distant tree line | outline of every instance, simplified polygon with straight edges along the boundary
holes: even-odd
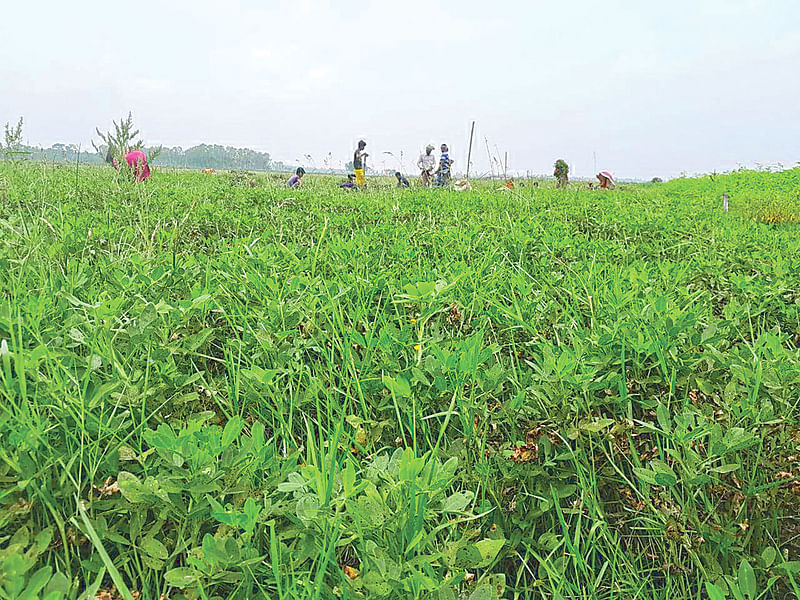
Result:
[[[163,147],[155,162],[158,166],[195,169],[211,168],[219,169],[264,170],[288,170],[293,168],[278,161],[272,161],[268,153],[245,148],[217,145],[201,144],[185,149],[179,146],[173,147]],[[104,162],[106,149],[100,147],[99,153],[93,148],[88,149],[72,144],[57,143],[47,148],[19,144],[16,149],[30,160],[63,163],[100,164]]]

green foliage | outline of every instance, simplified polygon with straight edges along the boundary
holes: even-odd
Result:
[[[124,597],[160,598],[428,598],[485,600],[503,598],[782,598],[797,594],[800,568],[796,522],[800,468],[800,239],[794,226],[756,221],[752,202],[793,199],[800,171],[735,174],[619,188],[606,194],[519,186],[501,193],[475,182],[476,191],[396,190],[392,181],[375,179],[366,194],[343,194],[336,179],[307,175],[303,190],[286,190],[281,177],[157,172],[147,186],[120,186],[109,169],[0,164],[6,199],[0,205],[0,525],[0,597],[89,599],[114,585]],[[732,210],[723,213],[720,197],[729,193]]]
[[[20,160],[26,158],[29,154],[23,145],[23,118],[20,117],[18,123],[14,126],[7,122],[4,129],[4,143],[0,144],[0,151],[2,151],[4,160]]]
[[[22,134],[23,123],[23,119],[21,116],[16,126],[14,126],[7,122],[4,129],[4,144],[2,148],[5,151],[12,152],[20,149],[22,142],[23,132]]]
[[[51,542],[53,533],[52,528],[41,529],[33,539],[28,528],[24,526],[15,531],[4,548],[0,549],[0,595],[10,600],[26,600],[30,599],[57,600],[64,598],[69,586],[68,578],[62,573],[53,573],[52,567],[46,566],[36,567]]]
[[[676,192],[703,185],[717,194],[717,199],[714,205],[719,206],[722,202],[721,197],[724,192],[729,195],[731,212],[771,225],[800,225],[800,167],[774,173],[767,171],[741,171],[726,175],[696,179],[683,179],[670,182]]]
[[[92,141],[93,147],[99,156],[110,156],[121,162],[123,157],[132,150],[142,150],[144,146],[141,139],[137,139],[140,130],[135,129],[132,118],[132,113],[129,112],[128,116],[117,121],[112,121],[113,129],[105,133],[96,128],[96,132],[102,141],[99,146]],[[161,148],[148,148],[148,160],[153,163],[160,154]]]
[[[92,140],[92,144],[98,154],[102,155],[107,154],[118,160],[119,160],[132,150],[141,149],[143,145],[141,140],[136,139],[139,134],[139,130],[134,128],[132,115],[129,111],[127,118],[122,118],[119,122],[112,121],[113,129],[105,133],[101,132],[99,128],[96,128],[96,132],[101,140],[101,146],[97,146]]]

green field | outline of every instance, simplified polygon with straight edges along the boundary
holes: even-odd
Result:
[[[794,598],[800,590],[800,233],[800,169],[778,173],[747,172],[598,191],[517,184],[513,192],[486,181],[470,192],[392,188],[388,179],[359,194],[338,190],[337,179],[308,175],[304,191],[288,190],[272,175],[159,172],[142,185],[120,181],[112,169],[0,162],[0,598],[203,598],[572,599]],[[722,212],[722,192],[730,194],[730,212]]]

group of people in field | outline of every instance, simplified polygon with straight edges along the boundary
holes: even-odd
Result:
[[[417,166],[421,172],[420,178],[423,185],[427,187],[434,185],[441,187],[446,185],[450,182],[451,176],[451,169],[454,161],[450,158],[448,144],[442,144],[439,151],[441,151],[438,163],[438,168],[434,171],[437,163],[436,158],[432,153],[434,149],[433,145],[428,145],[418,159]]]
[[[417,166],[420,170],[420,180],[422,185],[426,187],[434,186],[443,187],[450,183],[453,161],[450,157],[447,144],[442,144],[440,148],[440,154],[438,158],[433,154],[434,146],[428,145],[417,161]],[[367,143],[362,139],[358,144],[353,156],[353,173],[347,175],[347,179],[338,186],[343,189],[358,190],[366,188],[366,162],[369,155],[366,151]],[[302,179],[305,174],[305,170],[301,166],[286,183],[287,187],[294,189],[299,188],[302,184]],[[396,188],[410,188],[410,182],[399,170],[393,173],[397,181]]]
[[[439,159],[433,154],[434,146],[428,144],[418,159],[417,166],[420,171],[420,181],[423,187],[444,187],[450,183],[453,161],[450,157],[447,144],[441,144]],[[343,189],[357,190],[366,188],[366,161],[369,155],[366,151],[367,142],[360,140],[353,156],[353,173],[348,174],[346,181],[340,183],[339,187]],[[137,149],[125,152],[123,157],[134,179],[138,182],[150,179],[151,173],[145,152]],[[601,171],[596,176],[599,184],[589,183],[589,189],[614,189],[616,184],[612,175],[607,171]],[[556,163],[554,175],[557,179],[559,187],[566,187],[568,166],[565,161],[559,159]],[[300,166],[286,183],[287,187],[294,189],[301,187],[305,170]],[[410,188],[410,182],[400,171],[394,172],[397,188]],[[109,149],[105,160],[119,170],[119,162]],[[513,188],[513,181],[509,180],[506,185],[509,189]]]

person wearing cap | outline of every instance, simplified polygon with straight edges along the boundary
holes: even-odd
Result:
[[[305,170],[301,167],[299,167],[294,175],[286,182],[286,186],[292,189],[298,189],[302,184],[302,178],[305,174]]]
[[[436,159],[432,152],[435,148],[431,145],[427,145],[424,153],[420,155],[417,165],[421,172],[421,180],[423,185],[427,187],[431,185],[434,170],[436,166]]]
[[[449,156],[449,147],[445,144],[441,144],[441,153],[439,162],[439,166],[436,172],[437,178],[437,186],[444,186],[449,183],[451,175],[451,169],[453,162]]]
[[[355,176],[356,184],[358,187],[363,189],[366,185],[365,173],[366,163],[366,159],[369,155],[365,152],[366,144],[364,140],[358,141],[358,146],[354,154],[353,165]]]
[[[600,181],[599,189],[615,189],[615,182],[611,174],[607,171],[602,171],[595,176]]]
[[[395,172],[395,176],[397,180],[397,184],[396,187],[401,188],[409,188],[410,184],[407,178],[405,178],[399,171]]]

